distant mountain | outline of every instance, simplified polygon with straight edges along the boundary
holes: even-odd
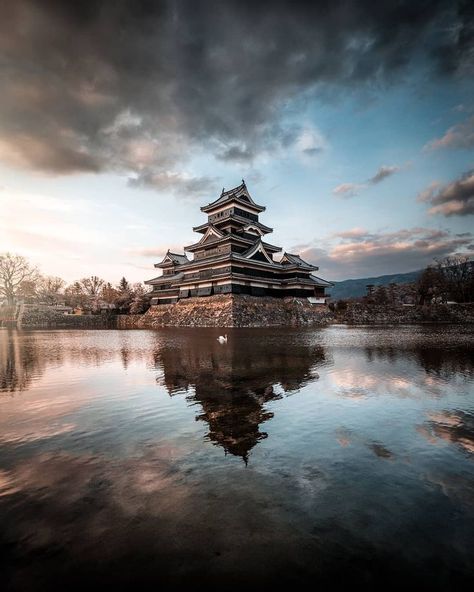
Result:
[[[387,286],[391,283],[401,284],[412,283],[416,281],[422,272],[422,269],[417,271],[366,278],[350,279],[338,282],[334,282],[334,286],[328,289],[332,300],[337,300],[363,296],[367,293],[366,287],[368,283],[377,286]]]

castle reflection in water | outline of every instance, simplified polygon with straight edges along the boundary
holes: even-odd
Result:
[[[208,425],[207,439],[228,453],[240,457],[246,462],[252,449],[268,435],[262,426],[275,415],[270,406],[272,402],[292,394],[318,379],[321,368],[333,365],[334,350],[320,339],[321,333],[301,330],[234,330],[224,346],[216,340],[217,333],[211,329],[164,329],[156,332],[142,332],[148,336],[142,341],[135,339],[138,332],[102,331],[82,332],[79,341],[73,331],[61,331],[59,340],[53,340],[48,332],[19,332],[12,330],[0,331],[0,393],[7,395],[24,392],[48,370],[72,365],[83,366],[99,366],[106,363],[120,363],[125,370],[132,363],[142,363],[157,374],[157,381],[172,397],[183,394],[196,411],[196,419]],[[427,377],[474,376],[474,359],[464,347],[444,349],[420,343],[404,349],[397,348],[395,343],[364,346],[353,355],[362,357],[369,365],[380,361],[391,366],[392,382],[397,379],[397,361],[408,361],[423,369]],[[453,419],[452,413],[449,418],[431,417],[429,422],[418,429],[428,437],[441,437],[455,441],[474,442],[474,428],[471,415]],[[368,382],[366,365],[365,374],[358,377],[357,372],[350,374],[352,384],[375,390],[376,382],[385,380],[374,371]],[[406,381],[402,364],[398,382]],[[348,391],[341,388],[341,397]]]
[[[155,363],[157,368],[162,368],[163,374],[159,380],[166,388],[171,396],[185,392],[190,403],[199,405],[201,409],[196,418],[209,424],[208,439],[215,444],[223,447],[226,452],[241,457],[247,462],[249,452],[261,440],[267,437],[267,433],[260,430],[262,424],[274,416],[266,407],[268,403],[293,393],[318,377],[317,369],[325,360],[324,350],[321,346],[304,343],[293,343],[291,347],[279,347],[271,343],[270,334],[267,339],[251,340],[249,334],[241,334],[240,339],[229,338],[229,342],[222,345],[214,339],[200,338],[192,333],[185,333],[180,336],[179,342],[165,343],[156,353]]]

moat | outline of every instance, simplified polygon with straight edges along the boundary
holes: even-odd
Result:
[[[279,584],[300,586],[360,584],[377,589],[405,584],[433,590],[457,590],[472,584],[474,533],[474,333],[469,326],[335,327],[320,329],[228,329],[228,343],[218,344],[219,329],[77,330],[0,331],[0,565],[4,589],[17,591],[75,589],[100,585],[109,588],[192,586],[205,589],[264,588]]]

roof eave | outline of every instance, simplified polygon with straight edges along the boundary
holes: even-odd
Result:
[[[334,283],[323,279],[324,278],[318,278],[320,277],[310,275],[310,278],[318,285],[324,287],[334,286]],[[317,282],[321,282],[322,283],[317,283]]]
[[[164,268],[171,267],[177,264],[171,261],[163,262],[164,261],[157,263],[154,264],[155,269],[156,268]]]
[[[234,195],[230,195],[225,199],[219,202],[220,198],[204,206],[200,206],[200,210],[205,213],[208,213],[215,209],[220,208],[224,205],[233,201],[238,202],[244,206],[255,210],[260,213],[266,211],[266,207],[259,205],[254,202],[248,202]]]

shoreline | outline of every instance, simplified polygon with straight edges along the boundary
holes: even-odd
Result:
[[[313,305],[302,299],[291,298],[287,299],[265,298],[238,295],[240,296],[212,296],[208,298],[192,298],[173,304],[152,306],[146,313],[138,315],[112,315],[108,314],[64,315],[53,308],[43,305],[23,305],[16,321],[16,329],[146,329],[165,327],[265,328],[270,327],[293,328],[338,326],[381,326],[450,325],[474,324],[474,304],[406,306],[400,305],[370,305],[359,303],[348,303],[346,310],[334,312],[326,305]]]

